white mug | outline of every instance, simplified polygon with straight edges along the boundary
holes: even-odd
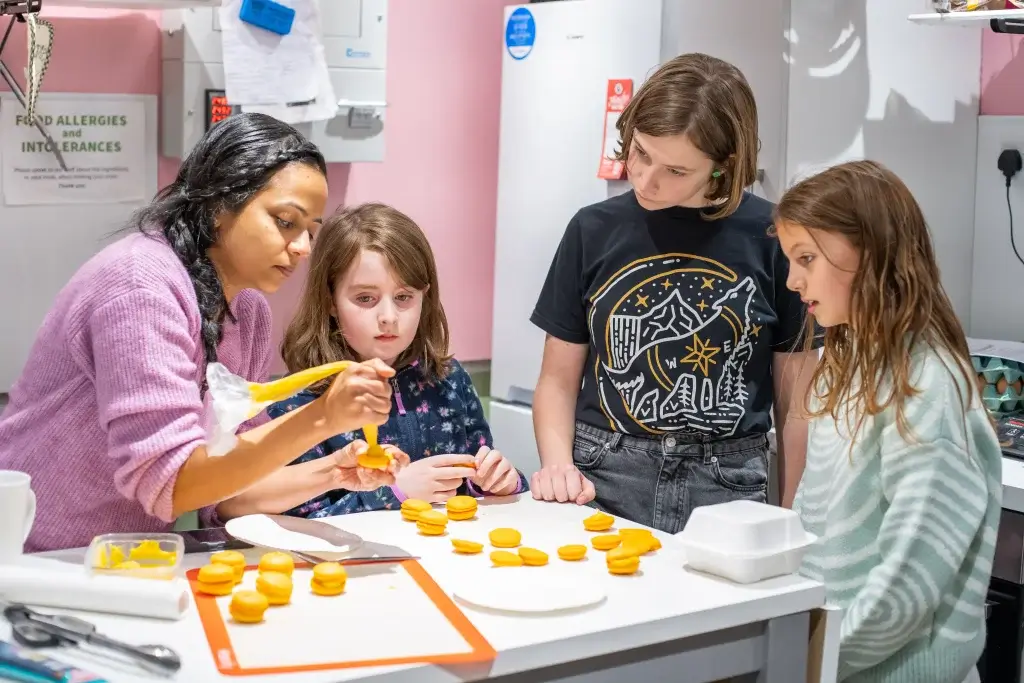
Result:
[[[31,478],[27,473],[10,470],[0,470],[0,563],[13,561],[22,555],[23,549],[33,525],[36,512],[36,497],[31,487]]]

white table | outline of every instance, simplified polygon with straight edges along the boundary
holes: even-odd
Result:
[[[806,677],[809,613],[825,604],[823,585],[797,576],[786,576],[745,587],[685,569],[682,551],[671,536],[658,533],[664,548],[642,560],[641,575],[617,578],[608,574],[599,552],[590,549],[591,560],[577,566],[587,580],[605,582],[609,596],[602,606],[556,616],[519,616],[462,609],[498,653],[496,661],[483,665],[438,666],[430,665],[352,669],[273,676],[223,677],[217,672],[197,614],[192,607],[182,620],[174,622],[84,613],[105,634],[135,643],[168,644],[182,655],[183,667],[174,680],[189,683],[210,681],[316,683],[358,681],[378,683],[447,683],[499,678],[503,681],[586,681],[590,683],[641,681],[701,683],[759,671],[758,683],[802,683]],[[576,506],[534,502],[528,495],[517,500],[482,501],[476,522],[456,522],[465,533],[468,525],[478,525],[477,534],[498,526],[516,526],[532,546],[553,550],[557,545],[589,539],[580,521],[594,511]],[[369,541],[393,543],[420,557],[420,563],[444,590],[454,586],[467,565],[451,552],[448,540],[418,536],[396,511],[350,515],[340,524]],[[62,651],[61,658],[77,662],[117,683],[160,680],[130,669],[110,672],[100,660]],[[202,566],[208,558],[204,555],[187,556],[188,567]],[[80,563],[81,551],[69,551],[58,555]],[[0,623],[0,637],[8,637],[7,623]],[[251,551],[254,560],[261,551]]]

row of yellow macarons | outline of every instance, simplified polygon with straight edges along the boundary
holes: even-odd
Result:
[[[606,558],[610,573],[629,574],[639,570],[639,556],[661,549],[660,541],[646,528],[622,529],[618,534],[604,534],[593,538],[591,543],[595,549],[611,553]],[[419,533],[426,535],[444,535],[449,520],[459,521],[473,519],[479,506],[475,498],[468,496],[454,496],[446,502],[446,514],[434,509],[430,503],[416,499],[408,499],[401,504],[402,519],[416,523]],[[518,554],[499,549],[491,553],[490,560],[497,566],[542,566],[548,563],[548,554],[536,548],[519,548]],[[521,545],[521,532],[511,528],[496,528],[489,533],[488,539],[495,548],[516,548]],[[583,529],[594,532],[608,531],[613,527],[615,518],[599,511],[583,520]],[[568,561],[579,561],[586,555],[585,545],[569,544],[558,549],[559,558]],[[463,539],[452,539],[453,549],[459,554],[477,554],[483,551],[483,544]]]
[[[275,551],[263,554],[259,562],[255,590],[245,590],[233,591],[235,586],[242,581],[245,569],[245,558],[239,551],[222,551],[211,556],[211,562],[200,569],[197,576],[197,590],[210,595],[218,596],[233,595],[228,609],[234,620],[243,623],[256,623],[262,621],[269,606],[287,605],[291,600],[293,585],[294,560],[289,554]],[[344,592],[347,580],[347,574],[342,566],[335,562],[324,562],[313,566],[310,588],[313,593],[325,596],[335,596]]]
[[[418,531],[424,535],[443,535],[448,521],[465,521],[473,519],[476,514],[478,506],[476,499],[470,496],[459,495],[449,498],[445,505],[445,513],[434,509],[429,502],[417,499],[408,499],[402,502],[400,511],[404,520],[416,523]]]
[[[609,572],[615,574],[632,574],[638,570],[640,556],[660,549],[660,543],[648,529],[623,529],[619,534],[611,534],[593,537],[591,544],[597,550],[606,551],[606,561]],[[548,553],[535,548],[519,547],[516,554],[507,550],[496,550],[489,555],[494,566],[542,566],[548,563]],[[494,529],[488,537],[494,547],[517,548],[518,542],[511,544],[511,539],[520,537],[519,532],[513,529]],[[557,548],[558,557],[564,561],[581,561],[585,556],[588,548],[582,544],[568,544]],[[484,545],[472,541],[452,539],[453,549],[460,554],[476,554],[482,552]]]

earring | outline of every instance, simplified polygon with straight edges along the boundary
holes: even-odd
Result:
[[[722,172],[718,170],[716,170],[712,172],[711,176],[714,178],[718,178],[722,176]]]

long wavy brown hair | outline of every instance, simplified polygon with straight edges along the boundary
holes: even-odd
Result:
[[[837,165],[795,184],[783,197],[776,208],[776,221],[803,226],[813,236],[816,231],[842,234],[860,253],[859,265],[852,281],[849,323],[831,327],[825,330],[822,359],[815,371],[804,407],[812,417],[829,415],[839,423],[841,405],[847,425],[851,414],[859,416],[849,438],[856,438],[864,419],[895,405],[897,427],[903,439],[912,439],[903,412],[904,401],[918,393],[911,379],[911,351],[923,343],[952,357],[964,382],[960,399],[965,412],[977,390],[966,338],[943,286],[924,214],[906,185],[891,171],[874,161],[857,161]],[[805,349],[811,350],[818,331],[809,317],[805,329]],[[812,398],[821,402],[812,410]]]
[[[701,53],[690,53],[678,56],[664,63],[644,82],[615,123],[620,137],[615,158],[625,164],[628,160],[634,131],[655,137],[664,137],[685,134],[693,145],[714,162],[722,175],[711,178],[706,198],[718,203],[715,210],[701,213],[704,218],[711,220],[727,217],[736,211],[743,198],[744,189],[755,182],[759,147],[757,107],[753,92],[741,71],[729,62]]]
[[[447,320],[441,301],[435,259],[426,236],[416,223],[404,213],[384,204],[368,203],[338,211],[327,220],[319,232],[310,259],[310,265],[303,295],[297,313],[286,331],[281,348],[282,356],[289,371],[293,372],[341,360],[359,360],[347,342],[332,311],[335,287],[363,249],[383,254],[396,277],[403,285],[423,292],[422,313],[414,340],[395,362],[396,370],[418,359],[426,376],[436,380],[444,377],[451,357],[448,352],[450,336]],[[327,383],[321,383],[315,389],[322,389]]]

